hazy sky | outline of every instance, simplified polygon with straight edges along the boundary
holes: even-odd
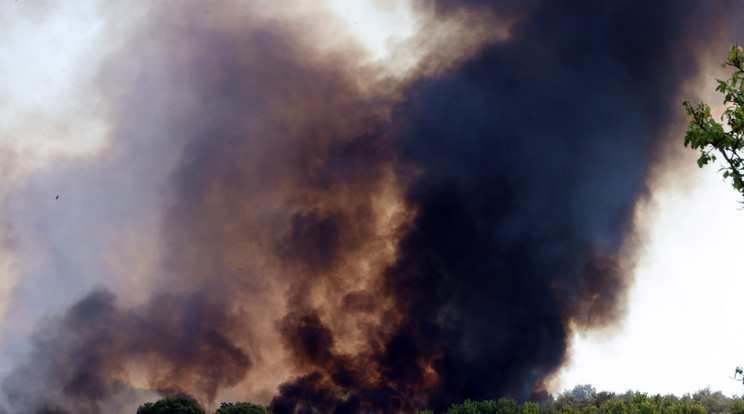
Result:
[[[740,309],[740,293],[744,288],[739,251],[744,244],[744,216],[739,208],[737,195],[715,172],[715,168],[704,170],[688,170],[683,177],[674,177],[653,195],[653,200],[641,208],[639,217],[646,226],[648,244],[635,273],[636,281],[629,299],[629,314],[619,329],[606,335],[591,335],[575,338],[572,364],[559,375],[565,385],[591,383],[598,389],[621,391],[635,389],[651,393],[673,393],[679,395],[707,387],[732,395],[744,395],[744,385],[732,379],[735,367],[742,364],[741,345],[744,335],[740,328],[743,318]]]
[[[173,147],[149,147],[144,157],[152,157],[151,169],[126,177],[115,175],[106,165],[125,161],[104,120],[109,110],[103,97],[91,92],[91,86],[102,80],[98,68],[112,50],[120,46],[142,17],[135,6],[115,9],[97,2],[32,2],[21,0],[0,5],[0,85],[0,237],[4,246],[0,254],[0,372],[8,372],[28,349],[26,338],[40,321],[58,314],[93,288],[102,285],[120,294],[121,301],[135,304],[144,300],[136,292],[157,283],[146,276],[161,263],[156,239],[161,218],[151,213],[161,205],[159,190],[176,162]],[[741,311],[741,294],[744,290],[741,254],[744,243],[744,214],[735,191],[719,177],[714,166],[701,170],[696,167],[694,151],[670,150],[669,158],[658,165],[648,182],[649,194],[636,205],[632,246],[642,246],[632,266],[635,280],[629,293],[626,318],[607,329],[574,335],[569,362],[550,383],[552,393],[577,384],[591,383],[599,390],[684,394],[706,387],[731,395],[744,393],[744,385],[731,379],[736,366],[744,363],[744,315]],[[403,2],[363,0],[327,2],[331,14],[343,18],[318,36],[334,49],[334,32],[348,33],[369,51],[358,55],[372,66],[388,66],[387,76],[401,81],[425,54],[449,44],[448,35],[458,31],[444,22],[422,40],[417,35],[433,28],[418,22],[412,9]],[[488,36],[475,29],[461,37],[461,53],[443,53],[442,61],[427,69],[431,74],[456,64],[482,42],[508,40],[509,22],[504,22]],[[710,51],[703,68],[711,68],[685,87],[690,99],[715,99],[713,77],[722,75],[713,69],[726,52],[725,47]],[[324,8],[302,1],[290,2],[292,13],[323,17]],[[663,131],[681,146],[685,125],[681,103],[678,121]],[[280,20],[286,9],[266,5],[264,18]],[[157,132],[161,122],[154,115],[142,128]],[[127,198],[127,190],[145,185],[135,202]],[[136,135],[123,151],[138,151]],[[116,210],[109,209],[111,196],[120,201]],[[68,180],[86,176],[86,186]],[[721,39],[716,48],[739,39]],[[86,174],[107,176],[99,182]],[[117,195],[106,192],[109,186],[117,188]],[[129,76],[127,66],[116,76]],[[419,48],[410,47],[411,38],[420,44]],[[89,267],[85,274],[76,271],[82,266]]]

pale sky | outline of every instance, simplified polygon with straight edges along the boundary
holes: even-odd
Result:
[[[643,392],[680,395],[707,387],[729,395],[744,394],[744,385],[731,379],[736,366],[744,364],[744,328],[741,294],[744,290],[741,249],[744,244],[744,212],[739,204],[737,194],[728,183],[724,183],[715,168],[698,169],[694,164],[694,153],[690,150],[690,168],[683,171],[683,175],[653,191],[653,200],[641,209],[641,219],[649,241],[635,274],[636,282],[629,299],[629,313],[619,332],[603,335],[576,336],[573,351],[573,363],[559,375],[565,389],[577,384],[591,383],[599,390],[622,392],[631,389]],[[693,184],[681,182],[689,179]]]
[[[744,393],[744,385],[731,379],[736,365],[744,365],[744,318],[741,295],[744,290],[741,249],[744,245],[744,215],[735,192],[712,167],[701,170],[695,166],[695,153],[688,151],[689,167],[680,169],[676,174],[663,174],[651,184],[651,198],[638,206],[638,232],[646,241],[635,274],[636,281],[629,298],[629,312],[621,327],[613,331],[576,337],[571,352],[571,363],[557,375],[553,392],[588,382],[598,390],[624,391],[630,389],[653,393],[673,393],[679,395],[706,387],[731,395]],[[98,121],[95,104],[79,94],[75,86],[87,82],[106,45],[103,26],[109,22],[96,14],[96,8],[80,2],[62,4],[51,3],[46,13],[25,9],[18,2],[18,15],[0,19],[0,24],[9,27],[0,37],[0,146],[22,155],[20,163],[6,169],[0,181],[0,205],[12,189],[49,163],[62,159],[90,157],[105,147],[105,126]],[[335,13],[347,20],[349,27],[369,49],[374,59],[386,58],[396,44],[415,34],[416,28],[409,9],[397,2],[381,2],[383,9],[372,7],[373,0],[358,1],[353,8],[345,1],[330,1]],[[23,265],[5,251],[0,254],[0,300],[12,294]],[[12,350],[9,337],[0,337],[0,370],[7,370]],[[13,324],[0,305],[1,329]],[[10,235],[0,220],[0,238]]]

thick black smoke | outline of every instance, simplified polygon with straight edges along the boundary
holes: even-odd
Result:
[[[411,345],[411,355],[399,355],[404,361],[434,345],[440,355],[434,363],[442,381],[431,393],[430,405],[441,408],[458,399],[510,395],[522,400],[530,397],[536,381],[555,371],[564,362],[570,321],[582,327],[600,327],[616,319],[629,277],[619,272],[618,253],[628,233],[635,201],[645,193],[644,180],[656,142],[671,115],[670,98],[687,73],[669,72],[679,48],[674,46],[694,16],[678,10],[679,2],[650,5],[627,1],[621,5],[593,2],[546,2],[515,27],[511,41],[490,48],[444,79],[422,80],[409,89],[410,99],[396,108],[394,126],[402,160],[422,171],[412,183],[407,197],[421,211],[402,243],[402,257],[388,276],[388,286],[409,315],[400,332]]]
[[[178,150],[178,161],[163,190],[161,264],[140,307],[119,306],[113,294],[99,289],[44,325],[32,341],[31,355],[2,382],[12,412],[99,412],[114,401],[136,397],[146,388],[164,393],[187,392],[211,404],[227,392],[247,400],[264,399],[276,413],[408,412],[425,407],[440,410],[459,400],[510,396],[521,400],[544,398],[542,382],[564,364],[571,330],[604,327],[622,317],[628,279],[620,253],[627,244],[635,202],[647,192],[644,182],[668,125],[676,115],[679,87],[697,73],[693,54],[703,38],[716,36],[691,29],[710,24],[721,13],[717,7],[692,1],[622,2],[573,1],[490,2],[442,0],[418,6],[435,6],[434,19],[456,18],[461,10],[487,8],[511,23],[508,39],[492,42],[454,69],[414,73],[401,84],[355,62],[364,56],[353,49],[315,50],[313,23],[255,18],[219,2],[208,6],[166,6],[102,69],[101,88],[111,92],[112,137],[124,147],[130,141]],[[154,162],[129,151],[134,171]],[[434,53],[423,60],[422,69],[439,57]],[[107,174],[128,174],[123,167]]]
[[[644,181],[667,125],[675,116],[677,91],[686,79],[696,73],[688,40],[691,27],[710,24],[711,12],[695,2],[570,2],[520,3],[520,10],[529,9],[529,15],[516,23],[507,42],[495,44],[442,78],[420,80],[407,87],[405,101],[395,106],[391,127],[403,177],[411,177],[406,196],[418,213],[400,244],[400,258],[385,274],[386,293],[395,297],[398,311],[404,315],[374,358],[386,388],[391,392],[376,400],[363,386],[350,394],[386,412],[397,412],[417,394],[425,405],[441,411],[455,401],[508,395],[521,400],[541,398],[541,381],[564,363],[571,327],[596,328],[610,324],[623,314],[625,291],[631,279],[621,271],[620,250],[629,235],[634,203],[647,192]],[[329,407],[326,395],[316,392],[327,389],[312,375],[282,388],[282,397],[274,400],[275,412],[290,412],[285,401],[302,401],[309,406]],[[437,1],[441,13],[450,13],[468,2]],[[424,390],[417,389],[431,368],[440,380]],[[516,9],[514,2],[473,2],[480,6],[493,3],[497,10]],[[300,341],[314,347],[331,341],[319,327],[315,342]],[[338,408],[348,387],[336,381]],[[330,368],[330,379],[340,372]]]

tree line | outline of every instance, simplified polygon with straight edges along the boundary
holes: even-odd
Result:
[[[159,400],[155,402],[149,402],[140,406],[135,414],[206,414],[206,412],[196,400],[188,396],[171,396]],[[220,407],[213,414],[273,414],[263,406],[246,402],[229,403],[223,402]]]
[[[650,395],[636,391],[628,391],[622,394],[605,391],[597,392],[593,386],[584,384],[565,391],[541,405],[535,402],[525,402],[521,404],[511,398],[477,401],[467,400],[459,404],[454,404],[444,413],[435,413],[431,410],[416,411],[416,414],[723,414],[744,414],[744,400],[739,397],[728,397],[719,391],[713,392],[708,388],[702,389],[692,394],[684,394],[681,398],[671,394],[665,395]],[[207,414],[197,401],[187,396],[174,396],[141,405],[135,414]],[[248,402],[224,403],[213,414],[272,414],[266,407]]]
[[[684,394],[681,398],[674,395],[651,395],[637,391],[631,391],[621,394],[606,391],[598,392],[589,384],[577,386],[560,394],[546,404],[541,405],[534,402],[527,402],[520,404],[509,398],[501,398],[497,400],[474,401],[468,400],[460,404],[453,404],[445,414],[722,414],[744,414],[744,400],[739,397],[728,397],[719,391],[713,392],[708,388],[702,389],[693,394]],[[416,414],[436,414],[430,410],[423,410]]]

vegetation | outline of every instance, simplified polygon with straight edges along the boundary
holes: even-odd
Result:
[[[146,403],[138,408],[136,414],[206,414],[203,408],[199,405],[197,401],[192,398],[185,396],[173,396],[159,400],[154,403],[150,402]]]
[[[604,391],[598,392],[590,385],[578,385],[571,390],[567,390],[555,397],[551,403],[542,405],[532,402],[526,402],[520,406],[515,400],[504,398],[496,400],[475,401],[467,400],[461,404],[453,404],[444,414],[722,414],[744,414],[744,399],[726,397],[721,391],[713,392],[707,387],[691,395],[687,393],[680,398],[674,395],[650,395],[631,390],[621,395]],[[436,414],[430,410],[416,412],[420,414]]]
[[[416,414],[723,414],[744,414],[744,400],[738,397],[730,398],[719,391],[713,392],[708,388],[702,389],[691,395],[687,393],[680,398],[674,395],[656,395],[650,396],[646,393],[631,391],[621,394],[606,391],[598,392],[589,384],[577,386],[560,394],[543,405],[533,402],[520,403],[510,398],[502,398],[495,400],[474,401],[469,399],[460,404],[454,404],[444,413],[435,413],[431,410],[416,411]],[[139,407],[137,414],[204,414],[205,412],[196,401],[188,397],[169,397],[153,403],[151,402]],[[247,402],[223,403],[213,414],[272,414],[265,407]]]
[[[145,403],[138,408],[136,414],[207,414],[195,399],[185,396],[176,396],[174,397],[167,397],[158,401]],[[263,406],[245,402],[229,403],[223,402],[220,407],[213,414],[273,414]]]
[[[733,187],[744,196],[744,163],[741,152],[744,147],[744,49],[735,43],[729,50],[726,62],[722,63],[722,68],[728,66],[734,68],[734,72],[728,80],[717,80],[718,84],[716,90],[724,95],[724,103],[726,107],[719,122],[712,117],[710,106],[701,101],[694,107],[688,100],[683,102],[684,107],[691,118],[685,138],[684,145],[700,151],[700,155],[697,161],[699,168],[717,159],[717,155],[722,156],[724,163],[721,169],[724,179],[731,178]]]
[[[223,402],[218,410],[213,414],[272,414],[264,406],[258,405],[246,402],[228,403]]]
[[[726,61],[721,64],[722,68],[730,67],[734,69],[732,74],[727,80],[717,80],[718,84],[716,90],[724,95],[723,104],[725,108],[719,122],[711,116],[711,107],[700,100],[695,107],[688,101],[682,102],[687,114],[691,119],[685,136],[684,145],[700,151],[697,163],[700,168],[717,159],[716,154],[722,156],[724,163],[720,170],[723,174],[724,179],[731,178],[732,185],[744,198],[744,161],[741,153],[744,148],[744,48],[735,43],[730,47]],[[744,383],[744,367],[737,367],[734,374]]]

